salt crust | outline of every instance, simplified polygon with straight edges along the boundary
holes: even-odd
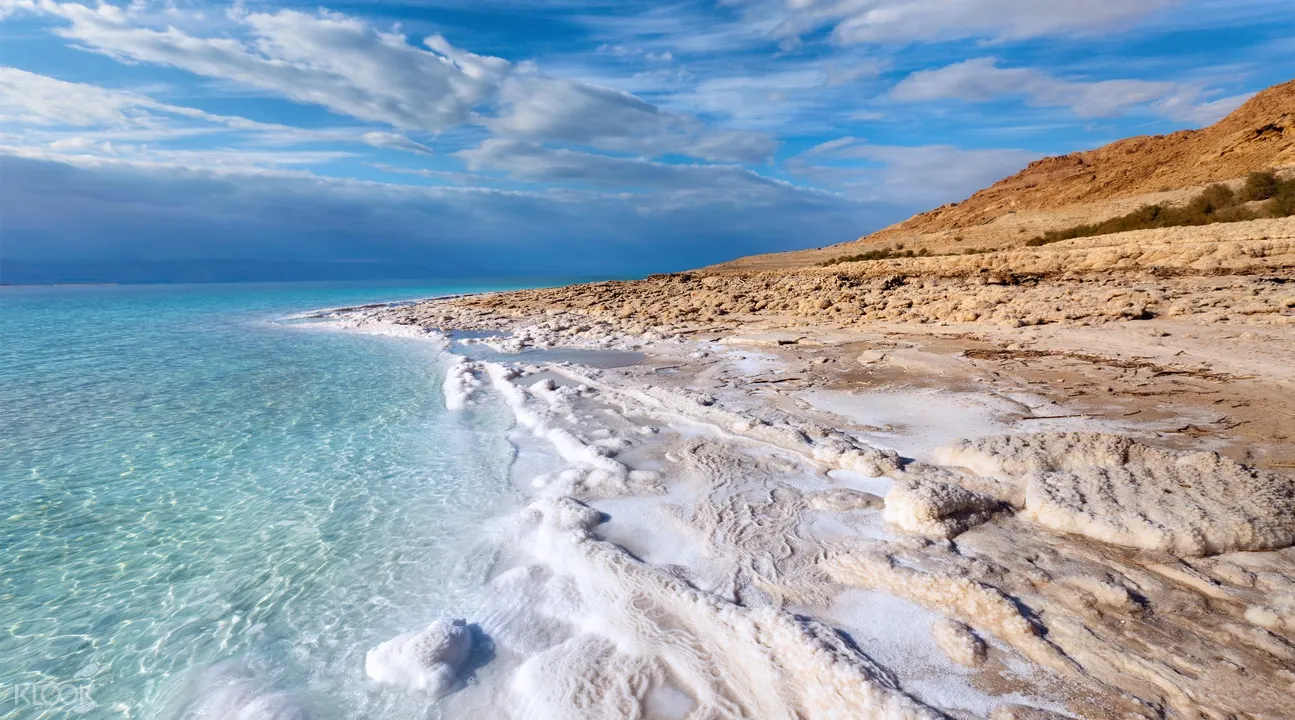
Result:
[[[925,468],[923,472],[909,473],[895,482],[885,498],[885,520],[904,531],[936,538],[950,538],[986,521],[1001,507],[1001,503],[993,497],[972,491],[946,479],[952,476],[946,473],[940,473],[933,468]]]
[[[1127,555],[1098,543],[1070,542],[1053,550],[1056,537],[1020,530],[1026,525],[1007,517],[953,544],[901,539],[879,543],[877,550],[834,551],[816,559],[818,570],[839,584],[881,590],[917,602],[975,628],[973,635],[992,635],[1039,664],[1150,712],[1171,708],[1184,715],[1288,707],[1281,694],[1290,672],[1272,674],[1272,658],[1289,657],[1289,650],[1269,633],[1284,628],[1290,611],[1283,595],[1267,589],[1266,583],[1289,595],[1290,584],[1261,553],[1235,567],[1222,558],[1166,563],[1141,566],[1174,582],[1160,580],[1130,563]],[[557,645],[540,643],[514,677],[514,690],[530,701],[521,712],[523,717],[625,717],[645,714],[644,699],[673,691],[688,698],[688,708],[667,716],[749,717],[891,717],[873,710],[841,709],[830,697],[812,702],[781,684],[792,680],[811,692],[822,688],[817,673],[787,672],[784,664],[806,652],[768,643],[754,653],[729,622],[712,622],[679,599],[665,601],[641,584],[640,572],[695,593],[699,592],[668,568],[647,565],[597,537],[595,514],[573,508],[574,520],[549,519],[541,504],[562,501],[562,489],[589,498],[588,487],[562,482],[550,487],[529,515],[534,528],[521,544],[538,560],[524,575],[572,582],[584,610],[554,616],[579,623],[579,632]],[[897,460],[879,451],[876,474],[944,481],[1020,510],[1019,516],[1043,524],[1027,508],[1030,475],[1124,466],[1156,459],[1135,449],[1120,450],[1126,439],[1093,435],[1104,439],[1085,447],[1020,454],[1027,466],[1013,465],[1013,457],[960,442],[936,461],[950,466],[929,477],[919,464],[899,473]],[[831,437],[865,450],[847,435],[793,419],[726,410],[716,397],[657,387],[606,383],[599,387],[665,415],[673,413],[811,457]],[[809,579],[799,564],[808,548],[794,533],[795,516],[812,501],[774,494],[751,513],[769,524],[730,539],[763,548],[770,532],[781,538],[790,554],[773,564],[751,562],[752,594],[699,594],[726,617],[781,613],[776,602],[746,602],[791,585]],[[559,388],[518,385],[507,383],[523,393],[520,408],[540,419],[540,426],[561,423]],[[1198,574],[1209,596],[1243,601],[1232,617],[1177,611],[1198,602],[1177,579]],[[1143,635],[1157,640],[1147,648],[1121,640],[1126,624],[1145,622],[1174,625],[1175,633]],[[707,674],[678,659],[678,642],[695,644],[703,637],[705,649],[723,645],[722,657],[705,656]],[[859,661],[877,688],[899,690],[892,675],[863,656]],[[729,702],[747,692],[769,701],[730,712],[715,709],[715,695]],[[1027,706],[1002,706],[996,712],[1004,717],[1059,717]],[[737,514],[705,527],[748,527],[749,516]],[[1256,675],[1222,682],[1226,667],[1252,668]],[[584,466],[569,471],[580,477],[609,473]],[[730,513],[749,505],[749,498],[718,510]],[[626,557],[620,561],[604,566],[604,552]],[[1218,651],[1236,663],[1209,660]],[[802,628],[817,625],[791,617]],[[712,541],[727,534],[702,533]],[[1189,675],[1174,669],[1188,662]],[[1149,608],[1174,610],[1150,615]],[[1244,636],[1248,645],[1229,644]],[[571,528],[552,535],[553,526]]]
[[[443,383],[443,390],[446,408],[452,411],[460,410],[472,402],[475,391],[481,386],[481,382],[477,374],[480,370],[480,365],[461,356],[453,356],[448,365]]]
[[[941,716],[901,692],[892,676],[847,643],[829,628],[773,607],[747,608],[699,591],[669,573],[645,563],[592,534],[599,515],[569,497],[538,500],[530,507],[525,547],[548,569],[572,583],[580,604],[583,630],[570,639],[528,658],[514,675],[513,690],[521,700],[521,717],[548,720],[643,717],[652,690],[667,686],[685,689],[694,704],[689,717],[784,720],[806,717],[846,720],[932,720]]]
[[[402,634],[375,647],[366,654],[365,673],[374,681],[439,696],[454,688],[458,671],[470,654],[473,643],[471,632],[463,619],[445,620],[441,619],[433,622],[421,632]]]
[[[1181,453],[1146,446],[1127,437],[1098,433],[1041,433],[960,442],[937,452],[937,460],[1002,482],[1007,491],[999,498],[1023,508],[1024,517],[1053,530],[1085,536],[1116,545],[1193,556],[1284,548],[1295,543],[1295,483],[1283,476],[1250,468],[1212,452]]]
[[[968,667],[978,667],[984,663],[987,653],[987,646],[966,624],[944,617],[933,624],[931,632],[938,646],[953,661]]]

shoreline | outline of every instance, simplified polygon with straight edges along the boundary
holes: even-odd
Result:
[[[1281,441],[1258,457],[1246,457],[1250,438],[1271,431],[1202,415],[1223,392],[1234,415],[1257,393],[1220,361],[1190,366],[1174,358],[1178,342],[1198,353],[1219,341],[1218,333],[1142,323],[1165,343],[1165,359],[1092,354],[1092,330],[1042,328],[967,331],[948,327],[798,328],[796,333],[760,325],[696,328],[689,333],[627,332],[559,307],[506,318],[488,309],[492,295],[365,311],[373,321],[438,330],[491,330],[505,336],[469,340],[495,346],[495,360],[456,360],[464,401],[484,392],[505,396],[522,427],[557,449],[568,469],[545,474],[527,490],[541,524],[525,532],[561,536],[559,554],[521,562],[583,579],[579,594],[595,598],[626,592],[624,573],[653,580],[633,592],[657,597],[661,584],[684,583],[662,599],[673,619],[603,618],[620,633],[644,625],[707,625],[713,653],[750,652],[743,631],[679,599],[698,593],[730,614],[768,616],[816,639],[775,648],[755,642],[778,678],[770,688],[742,684],[743,671],[705,681],[660,638],[619,637],[650,660],[617,670],[643,691],[620,699],[655,717],[685,716],[652,710],[664,694],[695,710],[737,695],[758,716],[924,717],[1153,717],[1232,712],[1278,717],[1295,682],[1295,558],[1284,522],[1261,508],[1229,512],[1208,489],[1160,503],[1162,533],[1149,533],[1135,523],[1095,523],[1064,497],[1042,510],[1017,495],[1034,480],[1003,467],[1054,456],[1058,484],[1114,471],[1160,493],[1221,473],[1249,479],[1278,503],[1290,503]],[[831,651],[857,678],[831,698],[808,698],[794,686],[822,682],[814,665],[787,667],[789,655],[825,652],[817,627],[846,635],[851,644]],[[516,663],[514,682],[544,656],[558,683],[613,683],[555,649],[607,637],[586,631]],[[560,364],[563,349],[642,353],[641,363],[604,369]],[[574,709],[539,693],[549,717],[602,717],[596,708]],[[1102,327],[1112,349],[1147,341],[1144,328],[1127,338]],[[993,439],[1007,434],[1032,439],[1039,448],[1020,448]],[[895,632],[869,611],[918,628]],[[1276,371],[1263,381],[1287,389],[1291,379]],[[603,561],[629,551],[607,578]],[[1164,467],[1210,466],[1167,476]],[[508,353],[541,351],[511,364]],[[1291,351],[1278,332],[1273,349]]]

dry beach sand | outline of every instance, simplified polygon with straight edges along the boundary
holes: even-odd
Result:
[[[523,435],[555,451],[562,465],[526,481],[534,504],[513,522],[518,555],[489,580],[508,601],[471,619],[495,642],[512,697],[500,714],[536,718],[1295,718],[1295,228],[1295,219],[1274,219],[1133,232],[1026,247],[1022,240],[1038,231],[1128,211],[1159,183],[1179,181],[1178,190],[1277,164],[1290,153],[1291,87],[1263,94],[1216,128],[1053,161],[985,196],[850,244],[648,279],[469,297],[353,311],[347,322],[419,332],[496,331],[455,347],[492,346],[492,359],[456,360],[445,385],[450,408],[500,396],[512,409]],[[404,654],[416,677],[391,682],[439,687],[462,653],[462,631],[448,622],[381,649],[369,674],[391,676],[388,658]],[[816,262],[898,240],[935,256],[817,266]],[[536,348],[597,348],[625,362],[544,362]],[[1075,167],[1089,167],[1106,194],[1076,190]],[[1068,203],[1034,188],[1056,173]],[[1146,167],[1108,168],[1109,157],[1147,159]],[[960,243],[994,251],[970,255],[943,251]]]

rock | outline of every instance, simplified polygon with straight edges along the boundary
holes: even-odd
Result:
[[[885,497],[885,519],[905,532],[941,539],[951,538],[987,520],[1002,507],[998,500],[990,496],[969,490],[938,475],[934,470],[929,469],[924,472],[911,473],[896,481]]]
[[[463,619],[442,620],[433,622],[421,632],[402,634],[368,651],[365,661],[365,673],[376,682],[430,694],[439,697],[454,689],[458,671],[470,655],[473,643],[471,631]]]

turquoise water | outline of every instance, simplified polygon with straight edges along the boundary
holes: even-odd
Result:
[[[521,501],[506,479],[513,451],[503,437],[511,418],[503,408],[488,406],[450,415],[440,393],[443,357],[430,343],[288,327],[274,319],[308,309],[476,290],[482,287],[289,286],[0,288],[0,690],[0,717],[227,718],[252,706],[258,717],[367,718],[429,717],[426,701],[376,689],[364,681],[363,653],[378,643],[462,609],[489,559],[488,521]]]

